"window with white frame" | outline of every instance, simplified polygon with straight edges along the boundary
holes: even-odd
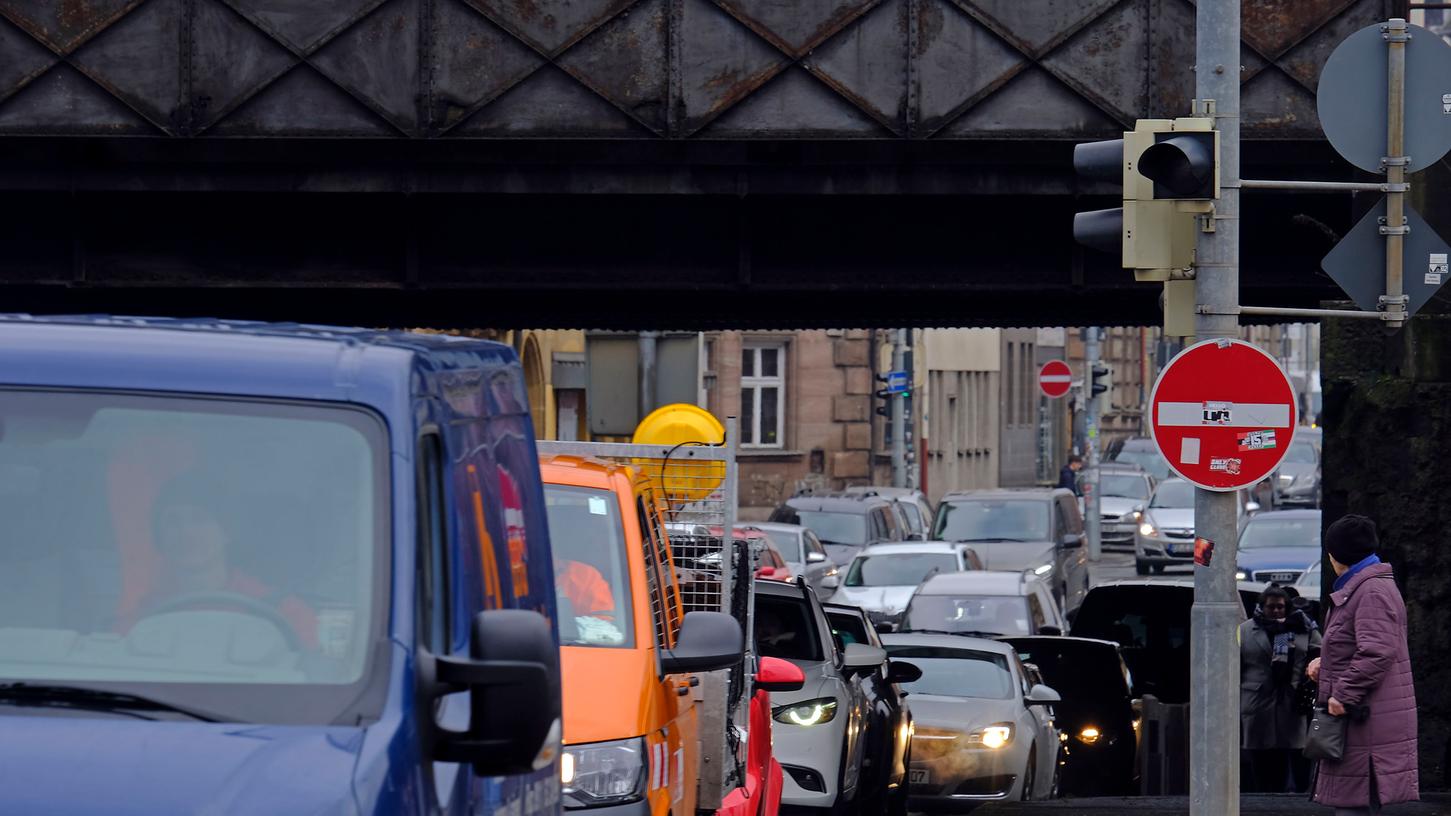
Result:
[[[743,447],[779,448],[784,446],[785,391],[785,360],[786,348],[784,344],[748,345],[742,348],[741,391],[741,443]]]

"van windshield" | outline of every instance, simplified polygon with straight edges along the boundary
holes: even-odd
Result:
[[[362,410],[306,404],[78,392],[0,391],[0,682],[84,686],[145,696],[246,721],[326,723],[357,719],[357,701],[384,637],[388,527],[388,448],[382,422]]]
[[[1027,541],[1046,541],[1049,537],[1049,505],[1043,501],[1014,499],[992,500],[985,499],[944,502],[940,507],[935,521],[933,539],[960,542],[1004,540]]]
[[[561,609],[560,638],[563,645],[630,647],[633,643],[631,622],[632,602],[628,572],[628,562],[618,500],[613,492],[605,489],[545,484],[545,493],[558,601]]]
[[[867,533],[866,516],[859,513],[850,513],[804,510],[798,510],[799,524],[810,528],[823,542],[840,544],[863,545],[867,543]]]

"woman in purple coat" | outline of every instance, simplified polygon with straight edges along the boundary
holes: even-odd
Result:
[[[1335,716],[1350,716],[1342,760],[1319,762],[1313,800],[1336,808],[1336,814],[1373,813],[1383,805],[1418,800],[1416,704],[1408,652],[1406,610],[1389,565],[1381,562],[1376,553],[1378,542],[1374,521],[1360,515],[1345,515],[1328,528],[1324,543],[1337,577],[1333,585],[1320,658],[1308,665],[1307,675],[1319,683],[1319,703]]]

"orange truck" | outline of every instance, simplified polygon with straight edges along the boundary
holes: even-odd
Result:
[[[573,456],[543,456],[541,462],[549,524],[555,538],[554,567],[561,608],[561,666],[564,679],[564,765],[562,778],[566,808],[598,808],[613,816],[661,816],[696,812],[697,772],[700,762],[699,717],[692,694],[693,674],[677,664],[671,652],[683,636],[683,612],[658,505],[649,482],[632,467]],[[724,669],[739,661],[743,634],[735,620],[723,615],[737,630],[714,662],[696,661],[696,671]]]

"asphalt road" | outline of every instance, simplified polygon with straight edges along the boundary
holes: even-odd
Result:
[[[1133,552],[1106,551],[1102,555],[1101,560],[1095,563],[1091,562],[1090,576],[1094,585],[1108,581],[1123,579],[1173,580],[1193,579],[1193,568],[1189,566],[1171,566],[1161,575],[1138,576],[1135,572]]]

